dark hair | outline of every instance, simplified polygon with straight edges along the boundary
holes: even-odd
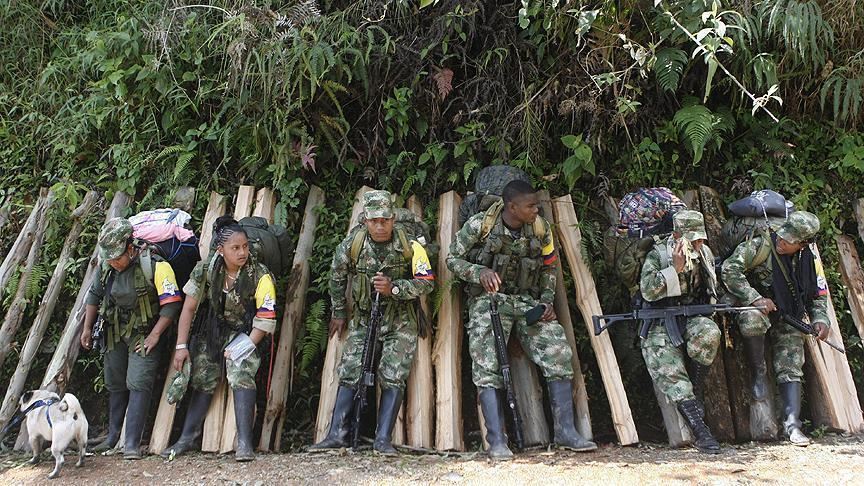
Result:
[[[508,203],[521,196],[535,193],[536,191],[529,182],[521,180],[513,180],[505,186],[502,192],[502,198],[505,203]]]
[[[227,239],[235,233],[241,233],[248,237],[248,236],[244,228],[232,217],[227,215],[218,217],[213,224],[213,238],[217,247],[223,245]]]

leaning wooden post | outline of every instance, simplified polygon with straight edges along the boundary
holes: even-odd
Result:
[[[864,243],[864,198],[859,198],[856,202],[854,211],[858,226],[859,237]]]
[[[202,446],[201,450],[205,452],[219,452],[223,442],[223,424],[226,420],[226,416],[230,415],[231,423],[234,423],[233,410],[233,396],[229,391],[227,380],[222,377],[214,393],[203,427]],[[253,186],[239,186],[235,202],[233,217],[238,220],[250,215],[254,201],[255,190]]]
[[[43,188],[27,219],[18,236],[0,266],[0,300],[3,300],[3,293],[9,280],[14,273],[18,266],[27,256],[34,239],[38,221],[47,197],[47,189]]]
[[[279,333],[278,348],[276,352],[266,410],[263,421],[261,436],[258,448],[262,451],[270,451],[273,443],[279,443],[283,425],[290,379],[293,374],[294,345],[297,333],[302,325],[310,273],[309,261],[312,254],[320,208],[324,205],[325,195],[321,189],[312,185],[308,195],[303,220],[293,261],[288,287],[286,291],[284,312]]]
[[[329,338],[322,373],[320,394],[316,420],[315,443],[319,442],[325,438],[328,433],[339,382],[338,369],[347,335],[344,331],[341,335],[334,335]],[[363,210],[363,204],[362,199],[364,194],[373,189],[367,186],[363,186],[356,192],[351,216],[349,220],[347,234],[356,225]],[[351,316],[350,279],[346,293],[348,297],[348,315]]]
[[[18,401],[24,389],[34,359],[51,319],[55,307],[67,275],[68,263],[75,248],[75,244],[83,229],[83,221],[94,205],[97,199],[96,191],[89,191],[79,206],[71,213],[72,225],[67,235],[53,273],[40,303],[38,312],[31,326],[20,355],[18,365],[8,385],[7,391],[0,412],[0,428],[5,426],[17,410]],[[45,214],[43,225],[47,226],[48,213]]]
[[[864,341],[864,272],[861,267],[860,260],[854,241],[850,236],[842,235],[837,238],[837,242],[841,260],[841,273],[845,284],[847,288],[847,300],[852,316],[860,337]]]
[[[167,399],[167,393],[174,376],[173,361],[173,351],[166,377],[153,427],[149,444],[150,452],[158,454],[168,446],[176,412],[176,404],[168,404]],[[217,218],[225,213],[226,202],[224,196],[211,191],[208,202],[208,206],[203,220],[199,241],[199,252],[203,261],[208,261],[209,248],[212,237],[212,224]]]
[[[11,348],[11,343],[23,319],[28,302],[26,296],[27,285],[34,267],[39,259],[39,254],[43,243],[46,230],[49,225],[48,217],[55,198],[53,191],[49,191],[45,203],[41,206],[37,219],[33,241],[30,247],[25,266],[20,276],[18,288],[11,304],[8,309],[0,331],[0,370]]]
[[[577,303],[588,331],[601,373],[612,413],[612,418],[620,444],[627,445],[638,443],[638,436],[621,378],[619,369],[608,333],[595,337],[592,322],[592,316],[602,314],[594,280],[583,258],[581,247],[581,234],[571,196],[567,195],[553,199],[553,208],[556,218],[559,240],[567,258],[574,282]]]
[[[433,361],[435,369],[436,391],[436,449],[464,451],[465,447],[464,443],[462,409],[461,354],[463,330],[461,312],[462,308],[460,287],[452,272],[446,267],[446,259],[449,254],[451,244],[458,230],[458,214],[461,198],[457,193],[451,191],[439,196],[439,225],[438,240],[440,248],[438,266],[438,284],[443,295],[438,315],[438,326],[433,349]]]

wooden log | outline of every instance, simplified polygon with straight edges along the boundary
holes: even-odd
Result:
[[[309,261],[312,254],[320,208],[324,205],[325,195],[321,189],[312,185],[308,195],[303,220],[294,256],[292,268],[286,293],[283,318],[280,326],[278,346],[275,357],[273,371],[258,449],[262,451],[270,451],[276,437],[281,436],[284,413],[294,368],[294,346],[297,334],[303,324],[303,319],[310,273]]]
[[[320,395],[316,421],[315,442],[319,442],[325,438],[328,433],[339,382],[339,378],[337,369],[341,358],[347,334],[343,331],[342,335],[334,335],[329,338],[322,371]],[[356,192],[351,216],[349,222],[347,233],[358,223],[359,217],[363,210],[362,198],[364,194],[373,189],[367,186],[363,186]],[[350,278],[346,292],[348,299],[348,314],[350,317],[352,308]]]
[[[273,216],[275,209],[276,202],[274,192],[271,188],[262,188],[257,191],[255,202],[255,208],[252,215],[265,218],[271,223],[273,222]]]
[[[607,332],[595,337],[593,330],[592,316],[602,314],[602,309],[600,305],[594,280],[585,262],[581,247],[581,234],[571,196],[567,195],[553,199],[552,204],[556,219],[558,238],[567,258],[575,286],[575,297],[588,331],[601,373],[612,415],[612,420],[619,440],[622,445],[630,445],[639,442],[638,436],[612,345]]]
[[[427,295],[420,298],[420,306],[430,325],[429,336],[418,338],[417,350],[411,368],[406,388],[405,413],[407,444],[413,447],[431,449],[434,444],[434,431],[433,427],[434,413],[434,389],[432,359],[432,333],[431,324],[432,314]],[[417,196],[411,196],[407,202],[407,207],[417,216],[422,218],[422,206]]]
[[[205,452],[219,452],[223,447],[223,435],[226,431],[230,434],[232,430],[237,431],[233,413],[233,396],[227,384],[227,379],[223,376],[216,388],[204,423],[201,450]],[[237,221],[251,214],[255,191],[253,186],[239,186],[233,216]],[[225,411],[230,407],[230,415]],[[233,437],[231,447],[233,448]]]
[[[440,248],[438,266],[438,284],[443,294],[438,314],[438,325],[432,354],[436,381],[436,435],[435,448],[440,451],[451,450],[461,451],[465,449],[463,430],[461,367],[462,341],[463,337],[461,287],[450,270],[446,267],[446,259],[449,254],[451,243],[459,229],[458,224],[458,214],[461,198],[457,193],[451,191],[439,196],[439,219],[438,241]]]
[[[658,388],[656,384],[653,384],[654,393],[658,403],[664,423],[664,427],[666,431],[669,445],[673,447],[682,447],[692,443],[693,437],[689,427],[674,403],[670,401],[666,395]]]
[[[508,342],[508,352],[511,362],[512,377],[518,405],[523,424],[523,438],[526,446],[539,445],[547,445],[550,441],[550,432],[544,409],[543,392],[540,382],[540,377],[536,366],[530,359],[513,331]]]
[[[569,345],[572,351],[571,363],[574,373],[572,382],[576,427],[580,434],[588,440],[593,440],[593,434],[588,403],[587,391],[576,342],[574,329],[564,277],[561,259],[555,269],[556,277],[555,310],[559,322],[564,330]],[[554,213],[548,191],[540,191],[538,195],[540,203],[547,221],[554,222]],[[606,197],[606,205],[616,209],[612,211],[607,209],[608,213],[616,219],[612,220],[617,224],[618,219],[617,204],[612,198]]]
[[[0,207],[0,235],[3,231],[10,218],[10,212],[9,205],[8,203]],[[3,258],[3,254],[0,252],[0,258]]]
[[[843,280],[847,288],[846,297],[852,316],[860,337],[864,341],[864,272],[861,267],[860,260],[854,241],[850,236],[842,235],[837,238],[838,247],[841,260],[840,267]]]
[[[8,385],[0,412],[0,428],[5,426],[18,409],[18,401],[23,391],[35,357],[51,319],[55,307],[67,275],[68,264],[83,229],[83,219],[90,211],[96,202],[97,196],[96,191],[89,191],[78,207],[71,213],[72,225],[66,237],[51,278],[40,303],[38,312],[31,326],[20,355],[17,367]],[[42,226],[47,226],[49,201],[46,205],[46,213],[43,219]]]
[[[19,265],[27,256],[35,236],[37,224],[47,197],[47,189],[43,188],[27,219],[18,236],[0,266],[0,300],[4,299],[3,294],[10,279]]]
[[[5,316],[0,332],[0,368],[1,370],[10,350],[12,341],[23,319],[28,303],[26,296],[27,285],[32,273],[33,269],[40,257],[40,251],[43,243],[46,230],[49,225],[48,217],[55,198],[53,191],[49,191],[44,203],[39,210],[32,243],[29,249],[24,269],[20,275],[18,288]]]
[[[854,208],[855,215],[858,225],[859,238],[864,242],[864,198],[860,198],[856,201],[855,210]]]
[[[177,189],[174,193],[172,200],[172,206],[180,209],[189,213],[193,211],[195,205],[196,191],[194,187],[184,186]]]
[[[173,427],[177,404],[168,404],[167,399],[167,393],[174,376],[173,364],[169,364],[169,368],[164,383],[148,447],[151,453],[158,454],[169,445],[170,437]],[[199,241],[199,249],[202,259],[206,260],[209,250],[209,246],[212,239],[212,225],[216,218],[224,214],[225,210],[225,198],[217,193],[211,192],[206,213],[203,220]],[[173,363],[173,352],[169,363]]]

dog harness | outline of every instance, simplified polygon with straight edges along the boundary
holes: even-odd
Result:
[[[5,436],[6,432],[12,428],[20,424],[29,412],[42,407],[46,407],[45,410],[46,418],[50,428],[53,429],[53,425],[50,417],[49,410],[50,405],[53,405],[59,401],[55,399],[52,398],[44,400],[38,400],[14,417],[12,421],[4,427],[2,433],[0,433],[0,437]]]

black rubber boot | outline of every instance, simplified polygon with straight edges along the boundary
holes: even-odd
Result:
[[[743,341],[745,353],[751,373],[751,393],[754,401],[763,401],[768,400],[768,392],[769,388],[767,370],[767,366],[765,358],[765,335],[752,337],[744,337]]]
[[[237,430],[237,445],[235,451],[235,460],[239,462],[245,462],[255,460],[253,440],[253,433],[256,397],[256,389],[233,389],[236,426]]]
[[[803,447],[810,445],[810,439],[800,430],[801,424],[799,418],[801,406],[801,382],[789,382],[779,384],[779,389],[783,406],[783,424],[786,435],[792,444]]]
[[[151,396],[150,392],[131,391],[129,397],[129,402],[126,415],[125,446],[123,455],[124,459],[133,460],[141,459],[142,455],[140,445],[149,410]]]
[[[692,431],[695,437],[694,446],[701,452],[711,454],[720,454],[720,444],[713,436],[710,430],[704,420],[704,409],[702,405],[698,400],[690,399],[678,403],[678,409],[685,419]]]
[[[507,437],[504,431],[504,415],[498,395],[497,389],[491,388],[481,388],[478,388],[478,396],[480,403],[486,428],[486,439],[489,445],[487,452],[488,456],[493,460],[509,460],[513,458],[513,454],[507,445]]]
[[[326,438],[320,442],[309,447],[308,450],[313,452],[339,449],[348,447],[348,435],[349,431],[348,420],[353,408],[354,397],[355,391],[351,388],[340,385],[338,389],[328,434]]]
[[[548,388],[554,427],[554,442],[560,447],[574,451],[584,452],[597,450],[597,446],[594,442],[586,440],[575,428],[573,406],[572,385],[571,380],[565,380],[548,381]]]
[[[393,456],[397,455],[397,450],[391,445],[392,433],[402,402],[402,390],[395,388],[382,388],[378,414],[376,434],[373,446],[374,451],[380,454],[388,456]]]
[[[207,413],[213,394],[194,391],[189,403],[184,422],[182,433],[179,439],[174,444],[169,446],[161,452],[161,456],[165,458],[171,457],[172,451],[175,457],[179,456],[193,448],[196,441],[200,436],[202,432],[203,423]]]
[[[118,441],[121,433],[124,420],[129,399],[129,391],[115,392],[109,394],[108,432],[107,437],[102,441],[95,444],[92,450],[97,453],[107,451],[113,448]]]

